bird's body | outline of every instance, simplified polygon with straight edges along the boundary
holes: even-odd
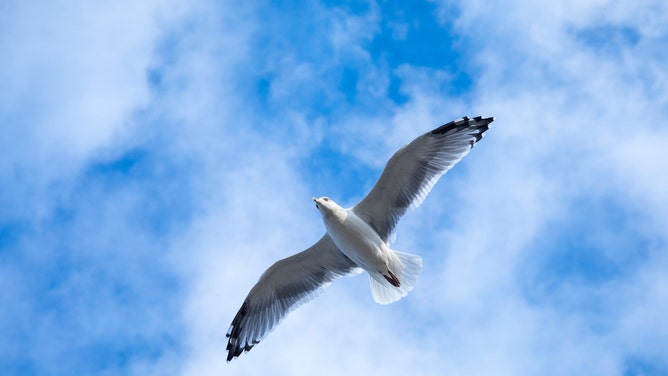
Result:
[[[389,249],[386,244],[373,229],[365,222],[358,217],[352,210],[342,208],[332,200],[328,198],[314,199],[318,208],[322,214],[323,220],[328,234],[341,252],[357,265],[368,272],[386,272],[388,260],[390,256]]]
[[[479,141],[493,119],[478,117],[472,118],[464,117],[441,126],[420,136],[396,152],[388,162],[377,183],[364,199],[352,208],[344,209],[327,197],[314,200],[321,214],[327,231],[320,240],[306,250],[278,261],[263,273],[251,290],[233,320],[228,332],[227,361],[249,350],[268,334],[290,311],[308,300],[337,277],[367,271],[373,299],[380,304],[392,303],[407,295],[414,287],[422,269],[422,259],[418,256],[392,250],[389,245],[398,220],[408,211],[420,205],[439,178],[468,153],[475,143]]]
[[[368,272],[372,295],[375,301],[381,304],[391,303],[408,294],[413,288],[422,268],[422,261],[419,256],[404,254],[392,250],[389,246],[370,225],[356,215],[353,209],[344,209],[328,197],[323,197],[319,199],[314,198],[316,206],[321,213],[328,234],[334,243],[342,253],[358,266]],[[411,268],[411,273],[407,275],[407,267]]]

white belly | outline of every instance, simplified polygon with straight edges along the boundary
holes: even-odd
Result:
[[[349,258],[359,266],[370,272],[384,272],[387,268],[388,262],[388,258],[391,254],[388,247],[375,231],[372,227],[355,215],[352,211],[348,211],[347,215],[344,219],[332,218],[324,223],[330,236],[339,249]]]

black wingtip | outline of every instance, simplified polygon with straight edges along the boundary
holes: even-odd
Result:
[[[464,117],[447,123],[433,130],[431,133],[435,135],[447,133],[454,130],[459,130],[467,128],[471,128],[479,130],[480,134],[484,133],[489,127],[489,124],[494,121],[494,117],[482,118],[482,116],[478,116],[471,118],[464,116]]]
[[[246,316],[248,307],[248,301],[244,301],[244,302],[234,318],[230,327],[226,335],[228,342],[226,349],[228,351],[227,358],[227,362],[229,362],[240,355],[245,351],[250,351],[254,344],[245,344],[240,343],[240,336],[243,326],[244,317]]]
[[[471,147],[481,139],[483,135],[489,128],[489,124],[494,121],[494,117],[483,118],[482,116],[478,116],[471,118],[466,116],[464,117],[447,123],[435,129],[430,133],[433,135],[441,135],[452,132],[458,132],[462,130],[470,130],[474,131],[470,135],[474,137],[470,144]]]
[[[228,352],[227,357],[227,362],[229,362],[235,358],[239,357],[244,351],[249,352],[259,341],[255,342],[251,344],[247,344],[243,346],[238,343],[238,339],[235,343],[232,343],[232,339],[230,339],[226,348]]]
[[[235,358],[239,357],[244,351],[249,352],[252,348],[256,344],[260,342],[256,342],[252,344],[241,345],[238,343],[238,339],[234,340],[235,339],[230,338],[226,350],[228,351],[227,358],[226,357],[228,363]]]

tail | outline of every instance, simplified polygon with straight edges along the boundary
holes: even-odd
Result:
[[[391,281],[379,273],[369,273],[369,280],[372,294],[374,301],[380,304],[388,304],[399,300],[413,290],[416,282],[422,270],[422,260],[420,256],[393,251],[396,256],[391,262],[389,266],[390,271],[394,273],[392,276],[399,281],[399,286],[395,286]]]

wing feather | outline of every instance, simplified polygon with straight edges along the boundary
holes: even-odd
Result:
[[[329,236],[325,234],[319,241],[306,250],[284,259],[278,261],[263,273],[256,285],[252,288],[232,322],[227,334],[228,339],[227,350],[227,362],[238,356],[244,351],[249,351],[265,337],[289,312],[311,299],[334,279],[344,275],[361,272],[360,268],[342,253],[338,249]]]
[[[448,123],[420,136],[394,154],[388,162],[381,176],[368,195],[352,209],[357,215],[374,228],[384,241],[388,242],[399,219],[407,212],[419,206],[427,196],[438,179],[466,155],[488,129],[493,119],[479,117],[471,118],[465,117]]]

